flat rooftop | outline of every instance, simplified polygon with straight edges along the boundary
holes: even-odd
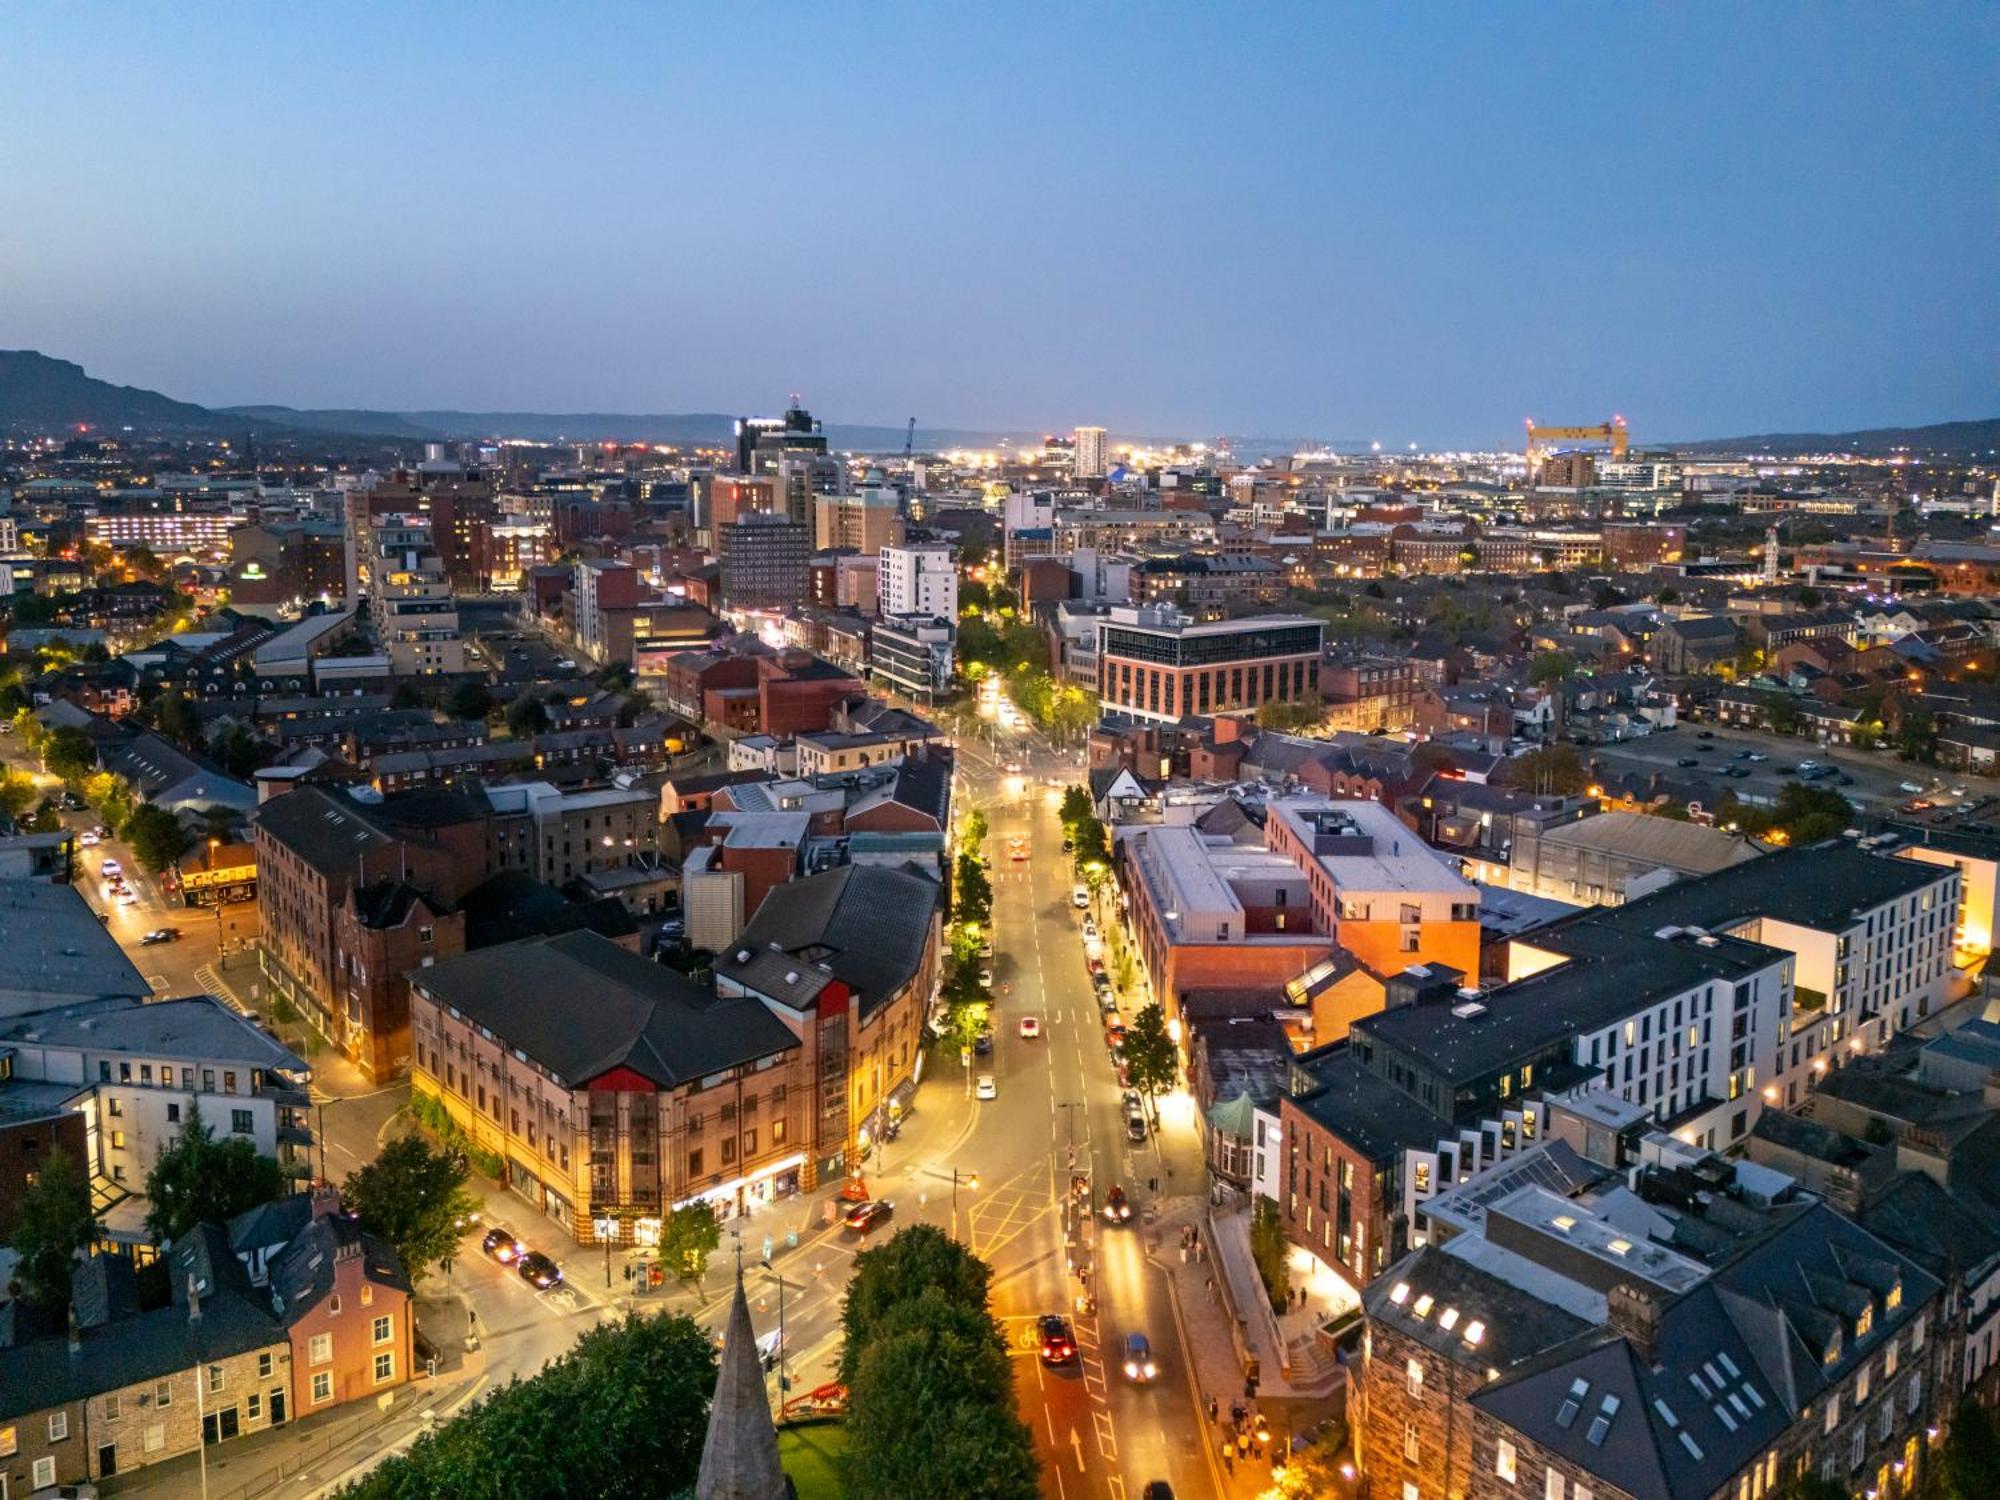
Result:
[[[1450,894],[1466,902],[1477,902],[1477,890],[1387,809],[1374,801],[1311,797],[1275,799],[1268,804],[1270,814],[1279,817],[1343,890]]]

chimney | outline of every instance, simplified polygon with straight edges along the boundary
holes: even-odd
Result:
[[[1621,1283],[1610,1290],[1607,1297],[1609,1324],[1613,1331],[1630,1343],[1635,1354],[1648,1366],[1656,1364],[1659,1327],[1662,1308],[1656,1291],[1631,1283]]]
[[[197,1278],[193,1272],[187,1274],[187,1288],[190,1325],[198,1325],[201,1319],[200,1294]]]
[[[73,1300],[67,1309],[67,1340],[69,1353],[73,1356],[80,1354],[81,1348],[80,1327]]]
[[[322,1185],[312,1191],[310,1199],[310,1218],[314,1221],[331,1216],[339,1210],[340,1200],[338,1191],[330,1185]]]
[[[1214,739],[1218,745],[1237,742],[1241,740],[1243,733],[1243,721],[1234,717],[1219,715],[1214,719]]]

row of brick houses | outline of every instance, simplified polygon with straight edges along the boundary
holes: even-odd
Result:
[[[375,1401],[412,1379],[415,1356],[411,1287],[394,1250],[339,1212],[333,1197],[298,1194],[221,1225],[201,1225],[167,1252],[170,1302],[145,1305],[133,1265],[123,1257],[101,1253],[78,1265],[69,1308],[48,1311],[15,1301],[0,1328],[0,1494],[38,1494],[58,1486],[102,1481],[355,1402]]]

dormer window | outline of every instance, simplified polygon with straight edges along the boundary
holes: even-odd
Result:
[[[1873,1308],[1871,1303],[1861,1309],[1855,1320],[1855,1336],[1857,1341],[1868,1336],[1872,1329]]]
[[[1889,1288],[1885,1298],[1885,1311],[1894,1311],[1900,1307],[1902,1300],[1902,1289],[1900,1279]]]

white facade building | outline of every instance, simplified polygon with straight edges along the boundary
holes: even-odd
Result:
[[[882,547],[878,557],[878,612],[883,618],[914,615],[949,620],[957,619],[957,576],[951,545],[940,542],[924,542]]]

